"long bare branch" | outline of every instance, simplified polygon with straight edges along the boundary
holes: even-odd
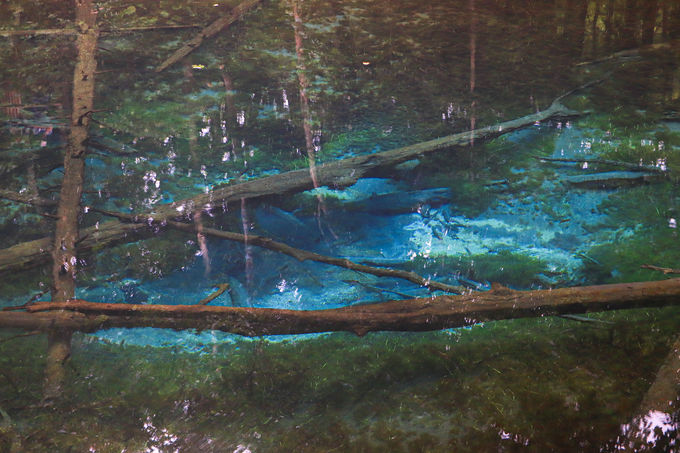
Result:
[[[659,281],[613,284],[548,290],[518,291],[496,286],[491,291],[386,302],[368,305],[358,305],[336,309],[307,311],[263,308],[223,307],[200,305],[143,305],[108,303],[95,303],[77,300],[60,303],[37,303],[26,307],[26,311],[0,311],[0,326],[32,330],[43,330],[59,327],[88,332],[115,327],[150,327],[178,329],[219,330],[247,336],[294,334],[336,331],[349,331],[361,336],[372,331],[427,331],[466,326],[489,321],[508,319],[550,316],[621,309],[675,305],[680,304],[680,278]]]

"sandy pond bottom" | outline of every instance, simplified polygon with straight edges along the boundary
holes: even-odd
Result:
[[[108,344],[89,336],[76,336],[70,367],[71,381],[63,399],[45,407],[40,400],[46,340],[43,335],[0,342],[0,406],[4,411],[0,434],[0,451],[198,452],[433,451],[562,451],[567,452],[616,451],[621,430],[631,422],[663,359],[669,352],[668,340],[680,326],[680,309],[666,308],[590,315],[603,322],[579,322],[558,317],[498,322],[457,330],[416,334],[374,333],[362,338],[340,333],[281,340],[261,339],[219,343],[205,353],[190,353],[183,349]],[[678,423],[665,427],[666,435],[656,439],[658,445],[674,441]],[[4,341],[14,333],[3,332]]]

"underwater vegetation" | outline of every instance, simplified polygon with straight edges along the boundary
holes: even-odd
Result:
[[[515,288],[527,288],[536,287],[540,282],[537,275],[549,271],[546,263],[540,259],[521,253],[513,252],[509,250],[500,250],[495,252],[474,255],[470,254],[457,256],[437,255],[426,258],[417,256],[405,266],[409,270],[425,274],[443,276],[450,275],[461,276],[473,281],[482,282],[498,283]]]
[[[19,442],[23,451],[82,451],[91,448],[101,452],[138,451],[157,448],[161,451],[233,451],[240,443],[256,451],[292,451],[311,452],[332,450],[376,452],[525,450],[530,451],[596,451],[617,436],[619,427],[634,410],[668,347],[663,338],[680,327],[678,308],[638,310],[602,314],[593,317],[612,324],[579,322],[557,318],[506,321],[450,331],[411,334],[379,333],[360,338],[339,332],[286,341],[238,340],[230,344],[207,345],[201,354],[181,352],[171,347],[161,348],[109,345],[86,335],[77,335],[70,367],[74,377],[62,400],[46,407],[35,403],[40,400],[45,340],[43,336],[12,338],[15,333],[6,330],[0,339],[0,406],[10,418],[22,421],[0,432],[0,446]]]

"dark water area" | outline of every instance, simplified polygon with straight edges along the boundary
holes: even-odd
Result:
[[[652,282],[636,307],[616,302],[562,316],[539,309],[518,316],[519,302],[492,319],[472,310],[464,321],[441,330],[434,317],[413,328],[287,328],[284,312],[263,325],[253,316],[220,330],[216,317],[198,325],[190,313],[168,329],[129,312],[114,324],[111,314],[30,313],[32,303],[73,299],[138,307],[203,305],[259,313],[256,309],[314,310],[359,309],[394,300],[413,306],[452,292],[492,303],[534,290],[536,299],[564,288],[665,280],[680,272],[678,168],[680,157],[680,3],[673,1],[409,1],[185,1],[179,0],[78,2],[9,0],[0,3],[0,341],[0,452],[488,452],[678,452],[680,312],[671,295],[660,305]],[[86,319],[91,323],[64,337],[53,328]],[[559,105],[563,114],[543,114]]]

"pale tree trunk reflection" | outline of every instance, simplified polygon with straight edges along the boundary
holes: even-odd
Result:
[[[474,132],[476,127],[476,101],[475,97],[476,79],[477,38],[477,21],[475,0],[469,0],[470,28],[470,39],[469,43],[470,51],[470,70],[469,89],[471,97],[470,114],[470,136],[469,161],[470,167],[469,180],[475,180],[473,166],[473,148],[475,140],[475,136]]]
[[[304,59],[304,54],[303,35],[304,37],[303,24],[299,9],[299,4],[303,0],[291,0],[294,23],[293,25],[295,37],[296,61],[296,69],[299,85],[300,106],[302,117],[302,121],[305,138],[305,144],[311,180],[314,188],[318,188],[319,186],[316,170],[316,152],[312,130],[312,119],[307,90],[309,86],[309,82],[306,73],[307,69]],[[321,214],[327,214],[326,207],[321,195],[317,193],[317,221],[320,232],[323,236],[324,232],[321,223]],[[336,235],[329,229],[330,233],[334,236]]]

